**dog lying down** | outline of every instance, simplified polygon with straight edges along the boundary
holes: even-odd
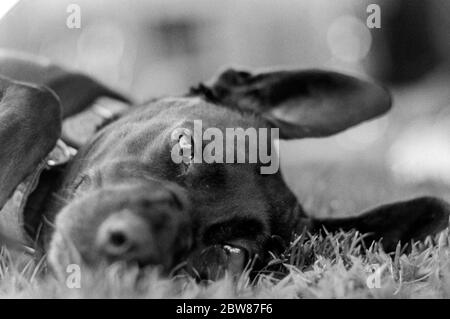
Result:
[[[215,279],[227,272],[238,275],[251,260],[257,259],[262,266],[275,242],[290,242],[293,232],[350,229],[370,234],[365,241],[380,240],[386,250],[392,250],[397,244],[422,239],[448,226],[450,206],[440,199],[426,197],[380,206],[351,218],[318,219],[306,214],[277,169],[267,173],[268,162],[253,154],[274,154],[277,140],[328,136],[383,114],[391,108],[391,98],[387,90],[377,84],[339,73],[316,70],[291,70],[256,73],[228,69],[209,82],[201,84],[184,95],[154,99],[141,105],[134,105],[126,98],[85,75],[67,71],[44,60],[22,54],[4,52],[0,58],[0,138],[2,149],[0,156],[0,197],[2,229],[18,240],[47,253],[49,263],[57,273],[64,273],[67,265],[75,263],[93,268],[119,261],[132,264],[158,266],[167,274],[183,261],[187,270],[202,279]],[[256,145],[247,135],[228,144],[217,137],[237,128],[258,132]],[[214,152],[205,152],[214,136]]]

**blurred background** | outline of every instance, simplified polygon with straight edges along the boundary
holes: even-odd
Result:
[[[83,71],[114,87],[130,94],[140,102],[155,96],[185,93],[189,87],[207,79],[226,66],[243,66],[249,68],[325,68],[373,78],[389,87],[393,91],[394,108],[388,115],[327,139],[308,139],[281,143],[282,168],[287,180],[307,209],[318,215],[356,214],[369,206],[421,194],[440,196],[450,199],[450,2],[446,0],[386,0],[382,1],[348,0],[123,0],[1,0],[0,5],[0,47],[16,49],[45,56],[66,67]],[[70,4],[78,5],[81,13],[80,28],[69,28],[66,23],[71,11],[67,9]],[[374,11],[366,12],[370,3],[380,7],[380,28],[368,28],[367,20]]]

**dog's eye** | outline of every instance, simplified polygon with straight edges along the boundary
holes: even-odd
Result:
[[[244,269],[246,265],[248,256],[247,257],[247,252],[245,249],[234,246],[228,245],[223,245],[223,249],[227,255],[228,256],[227,269],[230,273],[235,274],[241,274]]]

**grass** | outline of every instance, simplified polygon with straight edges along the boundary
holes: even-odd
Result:
[[[428,238],[424,243],[415,243],[410,254],[404,254],[399,247],[396,252],[390,255],[385,253],[375,244],[365,250],[361,245],[361,235],[355,232],[343,232],[319,236],[305,233],[296,237],[282,256],[274,256],[267,268],[251,281],[247,272],[237,279],[227,278],[207,284],[200,284],[187,277],[164,279],[158,276],[157,271],[148,270],[143,275],[131,270],[124,272],[120,266],[112,266],[100,273],[82,273],[81,288],[70,289],[65,283],[45,273],[45,263],[36,263],[27,256],[13,256],[5,248],[0,251],[0,298],[450,298],[450,241],[449,230],[433,238]],[[366,284],[374,264],[383,267],[378,287],[371,288]]]

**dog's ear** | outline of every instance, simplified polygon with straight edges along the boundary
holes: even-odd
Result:
[[[249,111],[262,115],[272,126],[280,128],[280,137],[288,139],[326,136],[337,133],[361,122],[371,119],[384,113],[390,109],[391,103],[391,97],[388,91],[377,84],[339,73],[317,70],[303,70],[279,71],[254,74],[244,71],[229,69],[220,74],[217,78],[206,84],[200,86],[197,90],[193,88],[193,93],[200,91],[219,104],[245,111]]]
[[[370,244],[371,241],[381,239],[383,246],[386,251],[393,251],[399,242],[403,244],[409,243],[412,240],[422,240],[428,236],[435,234],[449,226],[450,205],[444,201],[433,197],[422,197],[411,200],[380,206],[366,212],[359,216],[346,218],[324,219],[317,219],[313,221],[314,226],[313,229],[317,230],[324,228],[330,231],[355,229],[363,233],[369,233],[365,243]]]
[[[60,99],[63,119],[80,112],[90,106],[97,99],[101,97],[109,97],[113,99],[125,102],[130,103],[129,99],[123,95],[111,89],[88,76],[80,73],[70,71],[53,64],[48,60],[44,58],[20,52],[5,50],[0,50],[0,75],[14,80],[32,83],[45,86],[51,89],[57,94]]]

